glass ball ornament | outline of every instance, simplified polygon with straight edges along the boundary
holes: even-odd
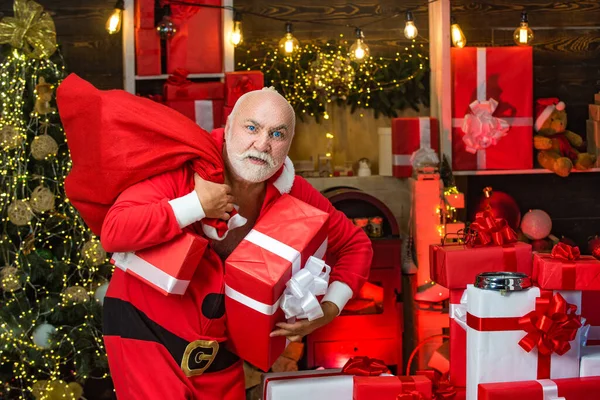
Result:
[[[156,29],[161,39],[165,40],[169,39],[175,35],[177,31],[177,27],[169,16],[165,15],[157,26]]]
[[[51,335],[56,332],[56,328],[52,325],[47,323],[42,323],[35,328],[32,335],[32,339],[34,344],[38,347],[44,349],[49,349],[52,345],[50,338]]]
[[[521,222],[521,231],[530,239],[537,240],[546,238],[550,235],[552,227],[552,221],[549,215],[544,210],[534,209],[536,210],[531,210],[524,215]]]

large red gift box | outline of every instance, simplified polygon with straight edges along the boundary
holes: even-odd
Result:
[[[251,91],[260,90],[264,87],[264,74],[260,71],[237,71],[233,72],[229,72],[225,74],[225,82],[227,90],[226,99],[226,107],[233,107],[239,98],[244,94]]]
[[[166,295],[177,294],[184,294],[192,277],[201,261],[208,243],[206,239],[191,233],[186,232],[165,243],[135,252],[121,253],[112,253],[111,263],[128,273],[146,282]]]
[[[177,26],[177,32],[167,43],[167,73],[172,73],[179,68],[183,68],[192,73],[219,73],[223,71],[224,65],[223,59],[222,12],[221,8],[203,7],[198,7],[191,5],[171,4],[171,15],[173,23]],[[221,0],[187,0],[191,3],[217,6],[221,6]]]
[[[533,165],[533,67],[531,47],[513,46],[484,48],[468,47],[451,49],[453,90],[452,157],[454,170],[513,169],[531,169]]]
[[[172,100],[191,100],[214,99],[224,99],[225,91],[225,87],[223,83],[219,82],[193,82],[187,79],[187,71],[182,70],[178,70],[170,76],[163,87],[164,92],[164,96],[167,101]]]
[[[381,400],[395,400],[399,399],[406,400],[413,400],[413,393],[417,392],[421,394],[423,399],[429,400],[432,396],[432,382],[426,376],[354,376],[353,400],[370,400],[374,399]]]
[[[150,29],[155,30],[155,0],[135,0],[134,17],[134,27],[139,28]]]
[[[413,160],[412,154],[423,148],[430,148],[439,154],[439,125],[437,119],[429,117],[416,117],[412,118],[396,118],[392,119],[392,154],[393,176],[400,178],[411,177],[413,172]]]
[[[478,388],[478,400],[518,400],[522,399],[533,400],[558,400],[562,399],[571,400],[589,400],[598,398],[598,394],[600,390],[600,377],[590,377],[586,378],[571,378],[550,380],[548,379],[533,381],[528,381],[480,384]]]
[[[311,256],[323,258],[326,250],[328,229],[329,214],[313,207],[289,195],[282,195],[258,221],[251,231],[226,260],[225,273],[225,303],[227,311],[227,326],[232,350],[242,358],[266,372],[285,349],[286,341],[285,337],[269,337],[277,322],[285,322],[285,316],[279,305],[286,284],[294,274],[302,268]]]
[[[157,75],[161,74],[161,48],[159,36],[154,28],[136,28],[135,33],[136,70],[136,74],[142,76],[153,75]]]
[[[209,132],[222,125],[224,102],[224,84],[219,82],[191,82],[185,78],[185,73],[175,72],[164,85],[164,95],[166,99],[166,105],[178,111],[194,121],[205,130]]]
[[[557,290],[579,290],[588,291],[600,290],[600,261],[591,256],[580,256],[578,248],[573,248],[563,243],[558,243],[553,249],[551,254],[546,254],[538,253],[534,254],[533,271],[533,278],[541,289]]]
[[[430,270],[432,281],[450,289],[450,372],[449,376],[453,385],[460,387],[466,386],[466,330],[455,321],[455,311],[468,284],[474,284],[477,275],[484,272],[497,272],[504,271],[525,273],[530,276],[532,272],[532,245],[520,242],[516,242],[505,246],[490,246],[472,247],[460,244],[440,245],[430,245]]]

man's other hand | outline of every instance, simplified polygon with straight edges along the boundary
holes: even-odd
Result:
[[[231,217],[229,213],[234,209],[234,198],[231,194],[231,188],[225,184],[219,184],[202,179],[198,174],[194,174],[195,187],[195,191],[199,199],[206,216],[209,218],[217,218],[227,220]]]

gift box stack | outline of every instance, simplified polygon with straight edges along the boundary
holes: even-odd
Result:
[[[600,165],[600,93],[594,95],[594,104],[589,104],[589,118],[586,122],[587,140],[587,149],[588,153],[596,155],[597,161],[596,166]]]
[[[600,374],[600,347],[588,346],[582,350],[590,331],[581,315],[588,301],[584,293],[596,293],[600,285],[600,261],[590,256],[580,256],[578,248],[558,243],[550,254],[532,253],[531,245],[518,242],[516,234],[503,219],[496,218],[490,211],[477,213],[464,237],[464,244],[456,244],[431,246],[431,272],[433,280],[450,289],[450,382],[457,387],[466,387],[466,400],[484,399],[489,400],[524,398],[545,400],[564,397],[583,400],[591,387],[600,388]],[[511,291],[517,283],[513,278],[504,292],[474,286],[477,275],[485,272],[506,272],[521,273],[530,278],[535,286],[522,290]],[[593,318],[600,310],[587,304],[587,315]]]
[[[533,79],[532,47],[509,47],[477,48],[476,47],[451,48],[452,78],[453,89],[452,102],[452,166],[454,170],[515,169],[531,169],[533,165]]]
[[[161,47],[160,38],[155,28],[155,0],[135,0],[134,17],[135,41],[136,67],[136,74],[142,76],[161,74]]]

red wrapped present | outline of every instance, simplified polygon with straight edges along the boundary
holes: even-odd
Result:
[[[225,85],[220,82],[193,82],[188,79],[188,71],[180,68],[173,72],[166,81],[163,88],[164,92],[164,96],[166,100],[192,100],[215,99],[224,99],[225,95]]]
[[[136,74],[142,76],[153,75],[157,75],[161,74],[161,50],[160,39],[155,29],[135,28],[135,35],[136,67]]]
[[[516,237],[504,221],[495,219],[490,213],[479,213],[470,227],[480,239],[472,239],[479,243],[440,245],[430,245],[430,272],[433,281],[445,287],[450,289],[450,379],[453,385],[460,387],[466,386],[466,331],[455,319],[461,297],[468,284],[473,284],[477,275],[484,272],[521,272],[532,275],[532,247],[528,244],[514,241]],[[490,241],[485,238],[489,235]]]
[[[439,127],[437,119],[429,117],[416,117],[412,118],[396,118],[392,119],[392,130],[393,176],[400,178],[411,177],[412,175],[414,157],[420,149],[431,149],[437,154],[439,151]]]
[[[239,98],[245,93],[256,90],[261,90],[264,86],[264,74],[260,71],[237,71],[235,72],[229,72],[225,74],[225,83],[227,88],[226,101],[226,106],[233,107]]]
[[[553,247],[551,254],[536,253],[534,256],[533,268],[533,278],[541,289],[569,290],[600,290],[600,261],[591,256],[581,256],[577,247],[573,247],[561,242]]]
[[[600,307],[597,306],[600,304],[600,291],[582,291],[582,305],[581,314],[586,320],[586,324],[590,325],[585,345],[589,346],[596,346],[600,345]]]
[[[600,389],[600,377],[589,377],[587,378],[572,378],[551,380],[547,379],[530,381],[480,384],[478,388],[478,400],[518,400],[522,399],[533,400],[589,400],[597,398],[597,394]]]
[[[287,286],[293,286],[295,282],[290,279],[310,269],[312,275],[307,277],[313,283],[315,257],[320,259],[324,257],[327,246],[327,238],[329,214],[313,207],[289,195],[283,195],[260,219],[252,230],[236,248],[226,261],[225,287],[228,331],[231,345],[234,352],[258,368],[268,371],[272,364],[285,349],[285,337],[269,337],[276,323],[286,321],[283,309],[287,304],[287,296],[282,296]],[[321,272],[322,266],[317,268],[317,274]],[[314,302],[309,293],[306,298]],[[320,305],[316,301],[316,306],[320,312]]]
[[[222,12],[221,8],[199,7],[189,5],[171,4],[172,20],[177,27],[177,32],[167,43],[167,73],[172,73],[179,68],[183,68],[192,73],[219,73],[223,71],[224,64],[223,59],[222,18]],[[217,6],[221,6],[221,0],[191,0],[187,2]]]
[[[533,79],[532,47],[514,47],[469,48],[451,48],[453,91],[452,155],[453,154],[453,170],[514,169],[531,169],[533,165]]]
[[[110,262],[130,274],[138,277],[166,295],[177,294],[184,294],[194,273],[202,258],[207,245],[209,241],[199,236],[186,232],[168,242],[149,248],[135,252],[121,253],[113,253]]]
[[[205,99],[207,100],[182,100],[168,101],[164,104],[169,107],[176,110],[194,121],[203,129],[209,132],[216,128],[220,127],[220,121],[222,120],[223,100]]]
[[[150,29],[155,30],[155,0],[134,0],[134,27],[137,28]]]
[[[353,400],[369,400],[373,399],[382,400],[394,400],[398,399],[405,400],[427,400],[431,399],[432,393],[432,383],[427,377],[423,376],[354,376]]]

